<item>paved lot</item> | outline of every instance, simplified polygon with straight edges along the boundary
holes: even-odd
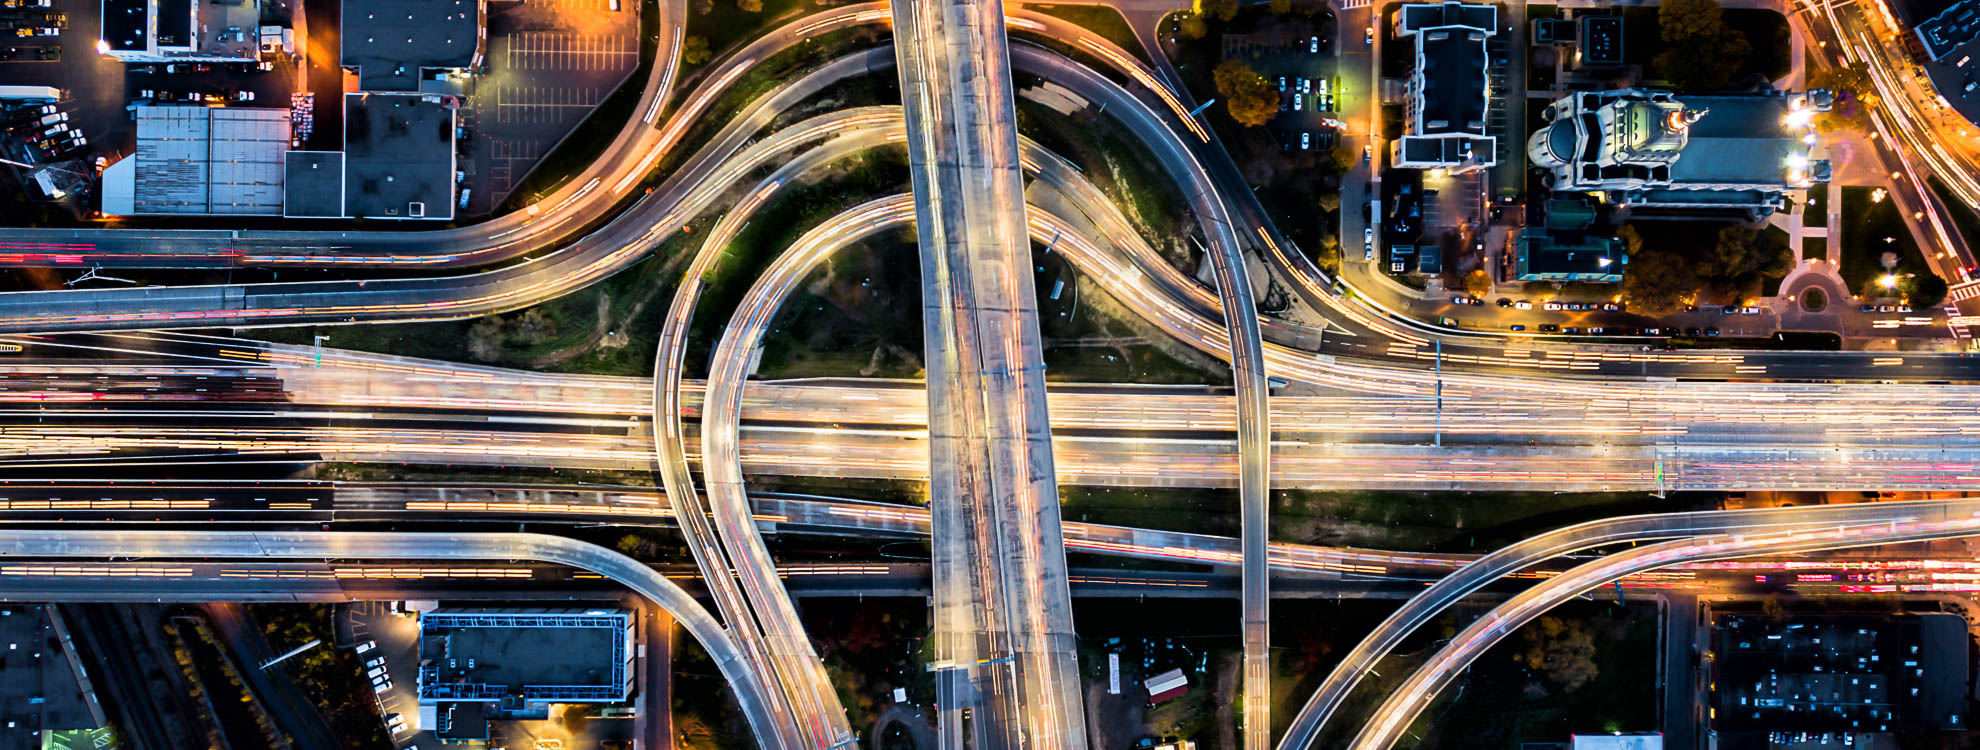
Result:
[[[527,172],[585,117],[596,104],[617,89],[638,64],[637,2],[624,2],[622,11],[611,11],[610,0],[548,0],[491,10],[485,74],[477,77],[462,116],[470,139],[462,169],[468,173],[465,185],[471,192],[466,215],[483,215],[502,202]]]

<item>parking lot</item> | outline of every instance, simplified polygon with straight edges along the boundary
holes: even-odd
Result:
[[[408,747],[422,740],[432,744],[431,727],[418,726],[417,678],[418,666],[418,626],[417,619],[392,611],[395,602],[363,601],[349,604],[347,614],[351,640],[360,651],[356,656],[366,670],[379,702],[381,716],[399,715],[402,725],[390,732],[396,747]]]
[[[623,2],[621,11],[612,11],[611,0],[551,0],[490,9],[485,74],[477,77],[461,114],[471,141],[461,164],[470,192],[466,215],[482,215],[501,204],[515,185],[601,101],[618,88],[638,65],[637,3]]]

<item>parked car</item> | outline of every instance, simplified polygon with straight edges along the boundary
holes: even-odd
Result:
[[[1532,306],[1531,302],[1526,300],[1519,300],[1513,304],[1516,310],[1530,310]]]
[[[1540,332],[1557,332],[1561,329],[1557,324],[1542,324],[1538,327]]]
[[[1514,324],[1509,327],[1509,330],[1515,332],[1522,332],[1526,330],[1526,326],[1521,324]]]
[[[1558,302],[1548,301],[1543,303],[1543,309],[1549,311],[1558,311],[1562,309],[1562,304]]]
[[[1509,298],[1501,298],[1496,301],[1497,307],[1506,308],[1512,306],[1512,300]]]

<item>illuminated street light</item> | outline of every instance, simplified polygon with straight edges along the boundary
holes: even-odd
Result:
[[[1885,289],[1895,289],[1897,282],[1897,277],[1893,274],[1886,274],[1878,278],[1878,284]]]

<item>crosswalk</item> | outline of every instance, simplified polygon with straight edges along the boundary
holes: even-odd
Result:
[[[1949,288],[1947,298],[1949,302],[1957,302],[1980,297],[1980,280],[1973,280],[1954,285]]]
[[[1344,0],[1338,5],[1342,10],[1355,9],[1365,7],[1371,4],[1371,0]]]

